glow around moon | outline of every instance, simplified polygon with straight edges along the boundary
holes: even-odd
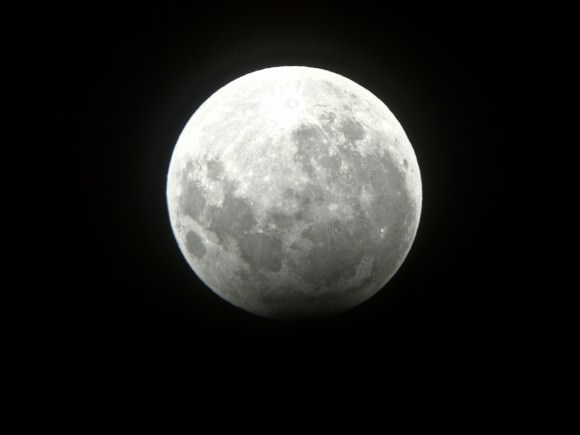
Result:
[[[241,308],[264,317],[285,318],[334,314],[348,309],[368,299],[383,287],[400,267],[412,245],[420,219],[422,197],[420,172],[413,149],[402,127],[384,103],[368,91],[347,78],[325,70],[303,67],[276,67],[250,73],[224,86],[203,103],[187,123],[175,147],[168,174],[167,197],[170,219],[178,245],[190,266],[204,283],[220,297]]]

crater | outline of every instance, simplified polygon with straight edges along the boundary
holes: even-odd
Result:
[[[189,252],[197,258],[200,259],[206,254],[206,248],[201,238],[198,234],[193,231],[189,231],[186,235],[186,246]]]

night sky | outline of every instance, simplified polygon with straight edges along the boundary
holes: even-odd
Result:
[[[369,8],[328,10],[305,1],[293,1],[291,10],[285,2],[232,7],[226,4],[186,9],[125,4],[112,9],[86,7],[47,11],[59,18],[42,24],[49,37],[39,39],[38,64],[45,67],[41,82],[55,102],[50,110],[67,125],[59,139],[69,198],[60,228],[64,250],[62,286],[71,291],[65,309],[69,313],[64,345],[73,353],[82,348],[83,360],[100,367],[134,366],[137,361],[178,361],[202,376],[226,372],[231,378],[284,376],[294,378],[382,372],[388,378],[387,365],[396,362],[421,372],[443,366],[464,370],[497,364],[496,355],[511,348],[514,336],[513,300],[524,297],[519,272],[532,268],[534,241],[527,237],[534,228],[524,207],[528,200],[542,197],[542,211],[565,195],[536,180],[547,162],[537,156],[547,146],[552,152],[550,179],[564,183],[571,166],[570,150],[561,144],[575,117],[563,104],[565,90],[562,60],[571,56],[568,46],[570,29],[559,15],[533,11],[429,9],[382,10]],[[344,75],[379,96],[401,122],[417,154],[423,182],[423,211],[415,243],[401,269],[375,297],[346,313],[329,319],[304,322],[281,322],[259,318],[226,303],[201,284],[180,253],[170,228],[165,197],[166,175],[173,147],[185,123],[207,97],[235,78],[258,69],[283,65],[299,65],[323,68]],[[516,254],[523,246],[530,256]]]

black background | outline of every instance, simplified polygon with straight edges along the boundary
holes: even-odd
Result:
[[[94,6],[47,8],[52,20],[38,19],[34,74],[47,96],[49,113],[58,119],[58,174],[65,186],[58,226],[65,255],[59,259],[60,285],[67,291],[63,337],[66,350],[88,366],[120,372],[154,362],[182,365],[200,379],[255,379],[267,384],[285,379],[353,379],[398,378],[400,371],[387,369],[393,365],[437,377],[440,369],[492,378],[531,332],[520,320],[521,306],[534,295],[521,277],[535,275],[531,261],[543,236],[535,219],[565,196],[537,178],[540,174],[559,184],[567,183],[573,160],[564,138],[575,118],[565,100],[572,31],[565,12],[538,10],[404,8],[363,4],[327,7],[303,1],[287,3],[175,7],[122,3],[113,8]],[[423,180],[423,212],[415,244],[401,269],[378,295],[348,312],[332,318],[305,322],[282,322],[259,318],[229,305],[203,286],[181,256],[170,228],[165,197],[165,181],[172,150],[185,123],[201,103],[219,88],[241,75],[269,66],[306,65],[337,72],[364,86],[386,103],[402,124],[416,152]],[[541,200],[532,218],[525,203]]]

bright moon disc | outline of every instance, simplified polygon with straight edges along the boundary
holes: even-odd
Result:
[[[234,305],[255,314],[272,318],[291,318],[334,314],[348,309],[368,299],[382,288],[401,266],[414,240],[421,213],[422,193],[419,167],[412,147],[402,127],[384,103],[367,90],[347,78],[325,70],[305,67],[275,67],[247,74],[231,82],[210,96],[193,115],[184,128],[175,147],[168,172],[167,197],[171,225],[178,244],[188,263],[203,282],[217,294]]]

